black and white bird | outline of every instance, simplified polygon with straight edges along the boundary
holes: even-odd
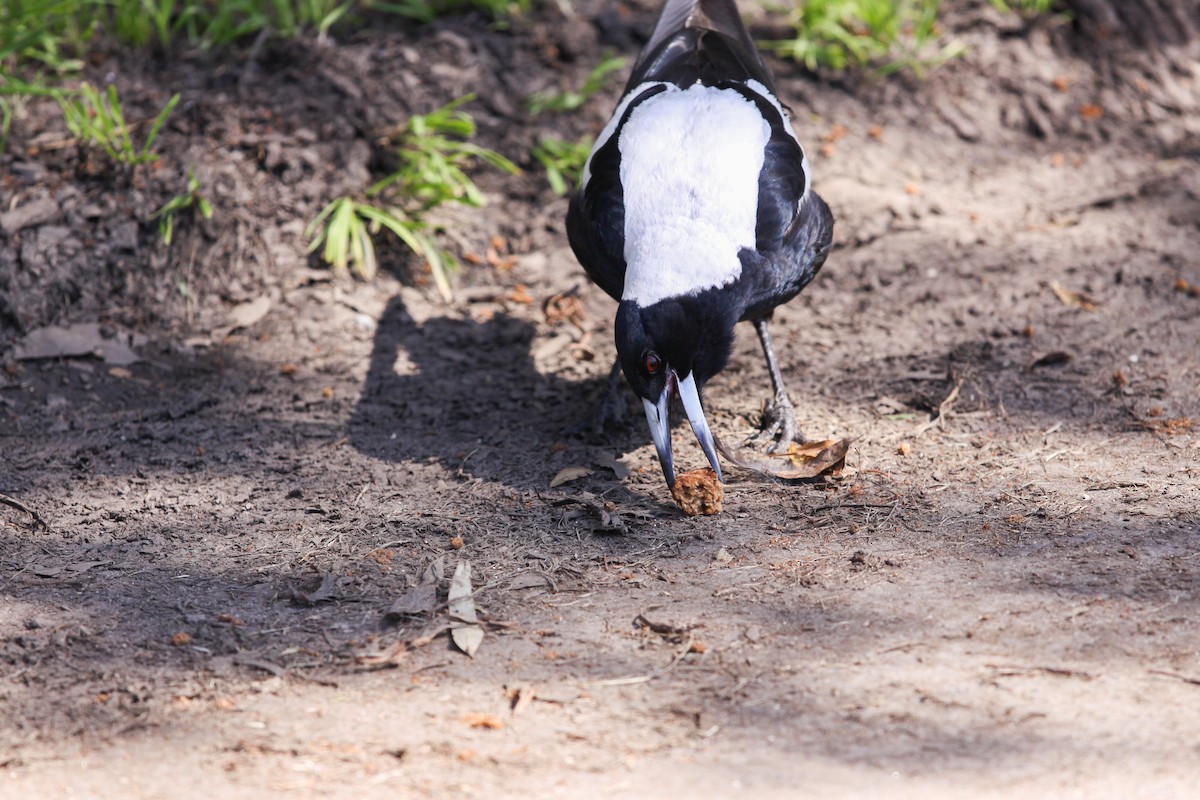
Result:
[[[834,220],[826,203],[812,190],[810,164],[773,87],[773,81],[732,0],[669,0],[635,66],[623,97],[592,148],[579,191],[572,197],[567,222],[570,244],[589,276],[619,303],[614,327],[618,359],[609,388],[615,387],[619,368],[642,401],[664,475],[669,486],[675,483],[668,411],[676,394],[715,473],[722,475],[715,441],[705,416],[699,389],[728,363],[737,321],[751,321],[760,338],[775,391],[760,438],[775,439],[772,450],[784,449],[800,435],[766,327],[775,307],[793,298],[812,280],[828,256]]]

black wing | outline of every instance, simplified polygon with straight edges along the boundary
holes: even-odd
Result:
[[[745,250],[740,254],[743,264],[743,273],[748,279],[743,320],[755,320],[768,316],[775,307],[790,300],[812,281],[824,263],[830,251],[834,222],[830,208],[820,196],[810,191],[799,206],[776,250]]]
[[[587,273],[607,294],[619,301],[623,293],[626,264],[624,253],[624,223],[625,219],[624,192],[620,179],[619,131],[640,102],[664,90],[661,85],[644,90],[628,104],[612,135],[595,150],[589,160],[590,176],[586,183],[571,199],[567,219],[567,229],[570,245]]]

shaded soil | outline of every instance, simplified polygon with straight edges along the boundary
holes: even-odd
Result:
[[[521,99],[536,88],[577,84],[608,48],[632,54],[653,23],[654,9],[587,3],[569,20],[546,8],[506,33],[470,17],[418,28],[384,26],[332,44],[269,44],[254,62],[186,54],[165,64],[116,53],[90,70],[116,75],[131,106],[148,116],[175,90],[185,98],[162,138],[159,165],[124,175],[71,147],[48,107],[29,105],[0,164],[0,358],[0,491],[19,505],[0,509],[0,796],[194,797],[333,796],[765,796],[1190,797],[1200,778],[1200,376],[1200,62],[1194,44],[1152,50],[1088,39],[1058,20],[1025,23],[981,3],[957,3],[946,25],[969,51],[924,79],[835,79],[772,63],[837,220],[836,248],[818,281],[776,316],[775,340],[807,433],[857,439],[840,478],[791,486],[734,470],[721,516],[686,520],[671,504],[638,413],[597,441],[564,435],[599,399],[611,360],[611,302],[585,280],[565,243],[565,206],[524,154],[540,132],[575,139],[602,126],[620,88],[615,83],[576,114],[529,119]],[[419,267],[395,252],[374,284],[337,280],[306,259],[303,227],[330,197],[360,188],[385,165],[373,144],[380,131],[471,90],[482,143],[523,162],[524,176],[477,175],[491,204],[457,216],[449,242],[483,262],[465,269],[458,301],[442,305]],[[753,431],[770,383],[749,328],[705,398],[717,434],[733,442]],[[34,327],[97,320],[116,336],[135,333],[140,362],[119,369],[94,358],[13,361],[11,347]],[[449,643],[445,588],[460,562],[470,561],[485,640],[473,659]],[[213,221],[184,224],[173,249],[162,246],[150,213],[180,188],[193,166],[217,209]],[[572,320],[545,311],[546,300],[575,291],[583,314]],[[236,305],[267,298],[266,317],[239,329]],[[690,442],[677,449],[682,468],[701,466],[704,456]],[[563,467],[587,467],[589,475],[549,489]],[[756,36],[779,33],[760,13]]]

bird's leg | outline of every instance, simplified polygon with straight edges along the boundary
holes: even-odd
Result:
[[[773,348],[768,330],[768,320],[764,318],[753,322],[764,352],[774,391],[774,397],[763,415],[763,429],[749,440],[755,445],[770,441],[774,442],[767,450],[771,453],[786,451],[793,441],[803,443],[805,438],[798,428],[795,417],[794,408],[787,393]]]
[[[621,390],[621,381],[622,371],[620,359],[616,359],[609,375],[605,392],[592,418],[586,419],[575,425],[570,427],[566,432],[572,435],[588,434],[603,435],[606,425],[610,422],[618,422],[623,418],[625,409],[625,399]]]

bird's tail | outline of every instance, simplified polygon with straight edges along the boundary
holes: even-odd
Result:
[[[685,52],[712,47],[704,44],[705,32],[711,32],[724,42],[722,55],[713,54],[714,58],[725,61],[731,58],[746,75],[769,85],[770,76],[754,42],[744,24],[734,0],[667,0],[649,40],[643,49],[632,71],[631,86],[644,80],[653,79],[657,73],[670,70],[672,64],[682,58],[688,58]]]

